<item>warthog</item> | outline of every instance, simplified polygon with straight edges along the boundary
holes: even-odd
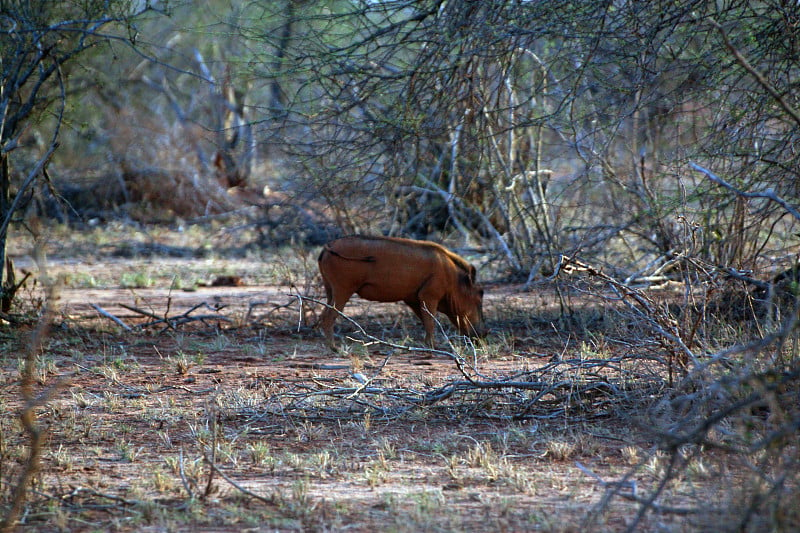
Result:
[[[335,350],[333,330],[335,320],[353,294],[357,294],[367,300],[382,302],[405,302],[422,321],[426,333],[425,342],[433,347],[434,329],[434,314],[438,311],[444,313],[462,334],[483,335],[482,289],[476,282],[476,269],[462,257],[433,242],[387,237],[351,236],[331,241],[324,246],[318,260],[329,307],[323,311],[319,324],[331,348]]]

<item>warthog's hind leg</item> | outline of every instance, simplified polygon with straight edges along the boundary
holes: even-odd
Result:
[[[326,339],[328,345],[333,352],[338,351],[334,338],[334,325],[339,313],[343,310],[345,306],[352,294],[343,293],[335,294],[332,288],[329,284],[325,284],[325,288],[327,300],[327,306],[323,311],[320,317],[320,327]]]

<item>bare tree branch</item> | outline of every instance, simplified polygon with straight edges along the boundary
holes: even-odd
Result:
[[[778,204],[796,219],[800,221],[800,212],[785,200],[776,194],[774,190],[770,188],[759,192],[752,192],[742,191],[718,176],[709,170],[693,162],[689,162],[689,165],[696,170],[704,174],[713,181],[732,191],[738,195],[747,198],[765,198]]]
[[[723,39],[724,44],[733,55],[736,60],[778,103],[791,118],[800,126],[800,114],[786,99],[769,80],[756,70],[738,49],[731,42],[728,34],[718,22],[712,18],[710,22],[718,31]]]

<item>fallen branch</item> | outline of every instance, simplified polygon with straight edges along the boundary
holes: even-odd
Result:
[[[120,326],[127,331],[132,331],[132,328],[130,327],[117,317],[96,304],[92,303],[91,306],[101,315],[111,320]]]
[[[623,373],[629,359],[639,360],[641,356],[605,359],[580,359],[552,362],[537,370],[491,380],[475,381],[461,379],[424,390],[390,386],[381,383],[377,378],[382,369],[382,364],[365,376],[351,375],[333,383],[315,380],[310,383],[283,384],[291,389],[273,394],[263,406],[254,411],[248,408],[238,414],[253,417],[254,422],[274,415],[285,421],[296,417],[301,420],[347,420],[364,416],[365,409],[384,419],[400,418],[411,409],[423,408],[430,412],[438,408],[451,417],[454,409],[481,410],[484,417],[508,420],[544,419],[570,415],[607,416],[609,408],[622,403],[634,404],[651,397],[663,389],[664,383],[662,379],[647,380],[639,375],[635,386],[630,376],[612,380],[606,375],[608,371]]]
[[[250,319],[251,319],[254,308],[262,306],[266,306],[271,305],[272,309],[265,314],[269,315],[276,311],[283,309],[287,309],[291,306],[294,298],[285,304],[280,304],[272,302],[266,301],[258,301],[250,302],[248,307],[248,311],[245,317],[244,322],[246,324],[250,323]]]
[[[431,353],[437,355],[441,355],[453,359],[459,357],[450,351],[440,350],[434,348],[410,346],[391,342],[374,336],[367,333],[363,326],[354,319],[328,304],[319,300],[298,294],[294,294],[293,296],[302,302],[308,301],[332,309],[341,317],[353,325],[358,331],[368,341],[362,341],[351,337],[347,337],[351,340],[361,342],[364,346],[381,345],[410,352],[425,353]]]
[[[598,475],[579,462],[575,462],[576,466],[585,473],[599,482],[602,487],[607,488],[611,488],[616,491],[624,489],[631,489],[631,494],[635,496],[637,493],[637,486],[635,480],[614,482],[608,482],[604,480]]]
[[[218,314],[208,314],[204,315],[190,316],[190,314],[201,308],[205,307],[213,311],[217,311],[220,309],[210,306],[207,302],[203,302],[192,307],[185,312],[179,315],[171,317],[167,316],[160,316],[154,313],[132,306],[120,302],[118,305],[145,317],[154,319],[148,322],[138,325],[137,328],[142,329],[165,323],[166,327],[162,332],[189,323],[199,321],[214,320],[228,322],[232,322],[231,318]]]
[[[155,319],[162,319],[162,317],[154,313],[143,310],[136,307],[127,305],[123,303],[119,303],[119,305],[124,308],[147,317]]]

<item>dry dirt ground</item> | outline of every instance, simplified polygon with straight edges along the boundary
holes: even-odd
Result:
[[[620,531],[633,523],[639,507],[632,497],[651,487],[661,467],[650,436],[641,426],[636,410],[613,399],[625,382],[636,398],[635,376],[656,384],[662,366],[621,363],[589,370],[574,361],[612,359],[627,352],[624,343],[573,334],[556,324],[558,298],[551,289],[523,293],[517,286],[492,284],[487,289],[486,312],[493,334],[476,346],[454,337],[452,347],[439,335],[441,353],[411,350],[422,332],[412,314],[401,307],[353,301],[348,310],[369,333],[394,344],[347,342],[339,354],[330,353],[310,325],[318,309],[311,301],[303,313],[297,294],[319,297],[310,253],[229,260],[217,256],[181,258],[125,257],[82,252],[51,250],[47,274],[52,278],[65,274],[55,319],[38,353],[35,393],[49,395],[36,412],[36,425],[46,432],[39,473],[35,476],[21,520],[24,530],[62,531]],[[4,504],[28,452],[29,438],[16,419],[21,406],[20,374],[35,324],[32,319],[23,326],[2,326],[0,479]],[[639,524],[641,531],[693,530],[692,515],[649,512]],[[683,495],[705,490],[700,476],[673,493],[670,504],[681,507]],[[40,274],[21,243],[14,251],[18,269]],[[201,287],[220,275],[241,275],[243,286]],[[20,295],[29,311],[40,305],[41,292],[32,284]],[[610,503],[604,500],[635,464],[641,464]],[[580,383],[609,384],[570,392],[556,387],[560,379],[575,389]],[[530,384],[530,388],[502,385],[506,380]],[[344,334],[358,335],[354,327],[342,327]]]

